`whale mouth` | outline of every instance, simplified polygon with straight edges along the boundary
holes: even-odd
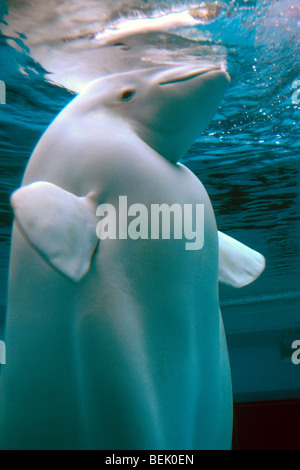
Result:
[[[198,69],[171,77],[166,78],[164,81],[159,82],[159,85],[162,86],[171,84],[178,83],[192,79],[206,74],[210,72],[216,71],[227,74],[219,66],[209,66],[209,67]]]

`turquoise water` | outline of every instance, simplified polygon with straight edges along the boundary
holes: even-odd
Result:
[[[197,175],[206,188],[213,204],[219,229],[264,254],[267,264],[264,274],[254,283],[241,290],[221,287],[221,305],[228,307],[239,304],[249,305],[252,310],[268,302],[283,299],[288,303],[291,299],[299,305],[300,290],[299,195],[299,175],[300,105],[292,101],[295,80],[300,79],[300,9],[297,3],[289,0],[270,1],[219,1],[220,11],[216,17],[199,25],[157,34],[149,34],[137,39],[148,53],[157,54],[160,50],[172,54],[185,54],[213,61],[226,61],[232,82],[219,110],[209,127],[197,140],[183,160]],[[74,95],[71,91],[50,81],[42,65],[33,58],[28,46],[26,25],[20,30],[20,24],[12,22],[4,3],[0,2],[3,20],[0,37],[0,79],[6,83],[6,104],[0,104],[0,316],[4,322],[12,215],[8,196],[19,186],[25,166],[39,137],[57,114]],[[110,18],[131,16],[146,11],[144,2],[135,2],[135,8],[120,9],[118,2],[102,2],[101,6],[105,13],[102,24],[109,25]],[[168,10],[179,2],[148,2],[150,15],[159,7]],[[92,47],[91,35],[79,40],[78,52]],[[53,44],[66,43],[53,26],[52,33],[57,35]],[[86,23],[89,28],[96,28],[88,15]],[[42,19],[40,26],[35,20],[33,27],[42,32]],[[28,5],[28,18],[33,13]],[[235,329],[228,320],[228,329]],[[292,321],[285,327],[296,326]]]

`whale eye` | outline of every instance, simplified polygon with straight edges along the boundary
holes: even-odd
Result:
[[[134,89],[129,88],[127,89],[122,90],[121,95],[121,100],[124,101],[130,101],[134,96],[136,92]]]

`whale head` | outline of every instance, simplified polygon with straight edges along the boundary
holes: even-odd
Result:
[[[194,141],[207,126],[218,108],[230,80],[229,75],[221,68],[215,65],[199,65],[199,63],[188,63],[188,64],[140,70],[110,75],[92,82],[81,94],[88,108],[102,107],[107,115],[112,115],[126,121],[137,135],[154,150],[170,161],[175,162],[182,158]]]

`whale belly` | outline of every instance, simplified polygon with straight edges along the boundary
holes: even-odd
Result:
[[[213,236],[200,253],[181,251],[175,241],[161,242],[158,252],[155,244],[147,245],[148,241],[128,241],[126,250],[115,241],[107,242],[107,258],[104,242],[91,268],[91,276],[95,273],[102,283],[101,289],[90,285],[88,276],[83,283],[87,293],[82,296],[83,301],[78,324],[78,351],[81,392],[90,434],[88,439],[92,448],[118,449],[180,449],[231,448],[231,380],[225,336],[218,303],[217,280],[217,263],[211,263],[213,247],[216,242]],[[124,252],[131,262],[124,263]]]

